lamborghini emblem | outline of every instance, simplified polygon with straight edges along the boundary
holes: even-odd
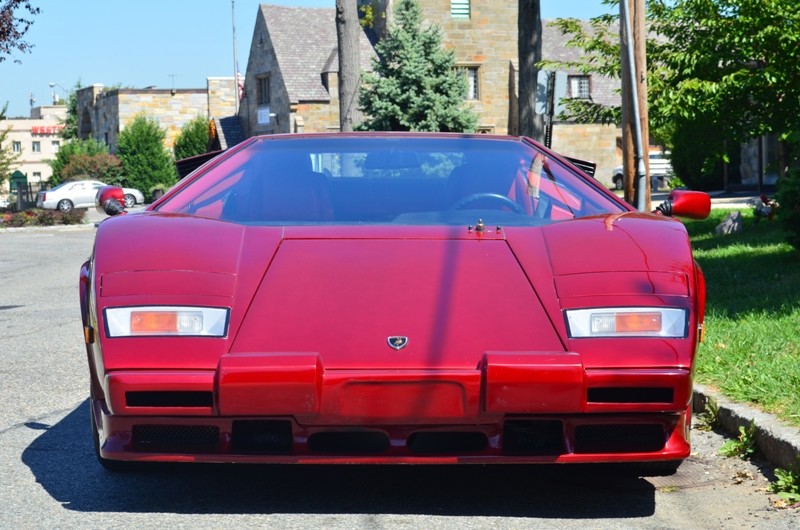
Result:
[[[408,337],[402,336],[391,336],[386,339],[390,347],[398,351],[402,349],[407,346],[408,342]]]

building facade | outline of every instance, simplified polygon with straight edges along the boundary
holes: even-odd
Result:
[[[339,127],[338,64],[335,13],[334,9],[290,8],[262,4],[258,10],[250,51],[242,103],[239,114],[245,136],[275,133],[336,131]],[[453,50],[457,68],[463,73],[468,89],[466,101],[478,114],[478,133],[518,134],[518,77],[517,2],[499,2],[495,0],[419,0],[425,24],[434,24],[441,28],[444,46]],[[610,184],[613,168],[621,163],[621,131],[618,127],[596,124],[580,124],[556,121],[553,128],[552,145],[554,150],[597,163],[597,177]],[[583,98],[609,105],[619,105],[619,80],[586,75],[576,71],[559,72],[555,99],[571,97]],[[359,4],[370,6],[375,27],[362,33],[361,58],[362,70],[369,70],[375,42],[386,34],[392,23],[395,0],[364,0]],[[581,51],[564,45],[567,39],[555,26],[543,23],[543,57],[553,61],[578,61]]]
[[[208,119],[218,119],[236,114],[238,90],[233,77],[208,77],[206,89],[154,89],[107,88],[100,84],[96,84],[79,89],[76,93],[77,97],[78,132],[80,138],[92,138],[107,145],[111,153],[116,153],[120,133],[138,114],[143,114],[150,118],[157,120],[166,134],[165,147],[172,148],[175,140],[184,125],[198,116]]]
[[[15,118],[0,121],[0,130],[8,131],[4,145],[0,146],[5,149],[9,149],[18,156],[15,167],[11,172],[24,175],[26,183],[37,183],[47,181],[53,173],[48,162],[54,159],[63,141],[60,136],[66,114],[66,106],[62,105],[36,107],[32,108],[30,118]],[[10,190],[10,179],[6,179],[0,190],[0,196],[6,196]]]
[[[245,137],[263,134],[337,131],[339,127],[338,67],[338,48],[335,20],[335,8],[299,8],[261,4],[257,12],[244,84],[244,92],[239,111],[239,115]],[[369,33],[361,32],[360,37],[360,61],[362,70],[369,70],[374,51]]]

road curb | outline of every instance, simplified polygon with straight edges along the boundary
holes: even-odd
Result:
[[[776,467],[787,469],[793,469],[800,454],[800,429],[789,425],[776,417],[772,415],[740,403],[736,403],[709,388],[695,384],[693,398],[693,412],[698,413],[705,411],[708,401],[713,400],[718,405],[718,417],[721,428],[735,437],[739,436],[739,426],[749,426],[752,422],[756,427],[756,445],[761,455]]]

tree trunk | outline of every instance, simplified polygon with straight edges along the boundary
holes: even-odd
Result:
[[[518,18],[519,92],[519,134],[530,137],[540,142],[544,142],[544,117],[535,113],[538,70],[537,63],[542,60],[542,28],[540,6],[540,0],[518,0]]]
[[[359,38],[361,30],[355,0],[336,0],[336,21],[338,45],[339,70],[338,75],[339,105],[339,119],[341,131],[352,131],[355,124],[361,120],[358,111],[358,93],[360,78],[360,67]]]

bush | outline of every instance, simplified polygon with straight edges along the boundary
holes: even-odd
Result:
[[[66,225],[83,224],[87,210],[85,209],[74,209],[68,212],[64,212],[60,213],[61,223]]]
[[[27,226],[33,223],[32,219],[35,219],[35,213],[28,211],[21,212],[17,212],[12,214],[7,224],[11,227],[20,227]]]
[[[209,127],[208,120],[202,116],[198,116],[184,125],[181,130],[175,141],[173,149],[176,161],[202,154],[208,150],[209,138]]]
[[[779,205],[776,215],[778,219],[782,224],[788,235],[787,240],[795,249],[800,250],[800,169],[795,168],[786,173],[778,182],[776,198]]]
[[[54,211],[50,210],[38,210],[35,220],[35,224],[42,226],[53,226],[56,222],[56,215]]]
[[[172,155],[164,146],[165,133],[161,128],[157,120],[148,117],[143,114],[139,114],[124,128],[120,134],[118,142],[118,156],[121,161],[126,177],[127,186],[141,190],[149,190],[152,186],[162,184],[173,185],[177,180],[177,174]]]

